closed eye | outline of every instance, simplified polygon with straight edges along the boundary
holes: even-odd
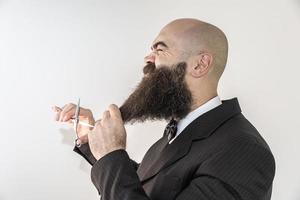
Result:
[[[164,42],[160,41],[156,42],[153,46],[152,44],[151,50],[153,50],[162,51],[163,49],[161,48],[168,48],[168,47]]]

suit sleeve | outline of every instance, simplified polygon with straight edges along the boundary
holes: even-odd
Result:
[[[79,147],[78,148],[75,144],[73,151],[74,151],[80,155],[89,163],[91,164],[89,165],[95,165],[93,164],[97,161],[96,159],[93,155],[90,150],[89,145],[90,144],[86,143],[84,144],[83,144]]]
[[[151,200],[146,194],[141,184],[137,175],[134,167],[131,163],[128,154],[123,150],[117,150],[108,154],[96,162],[92,169],[91,174],[91,178],[93,183],[97,189],[99,194],[102,200]],[[218,180],[212,177],[206,176],[202,176],[204,177],[199,177],[193,180],[189,186],[183,191],[179,195],[176,199],[179,200],[214,200],[212,199],[234,200],[236,199],[229,189]]]
[[[189,184],[177,195],[176,200],[212,200],[216,199],[231,200],[250,200],[254,199],[258,200],[265,199],[270,188],[274,175],[274,168],[273,157],[264,149],[260,147],[249,147],[242,145],[240,149],[235,149],[233,153],[230,150],[222,152],[212,156],[199,166]],[[93,183],[97,189],[103,200],[147,200],[151,199],[146,194],[139,180],[134,166],[125,150],[117,150],[108,154],[96,162],[92,168],[91,173],[91,178]]]
[[[140,200],[149,200],[145,193],[139,180],[134,163],[131,160],[125,150],[116,150],[111,152],[100,159],[94,164],[91,170],[91,179],[98,191],[99,195],[101,194],[101,199],[106,200],[133,200],[131,199]]]
[[[79,147],[78,148],[75,144],[75,147],[74,145],[73,151],[77,153],[83,157],[89,164],[93,166],[97,160],[96,159],[93,155],[90,150],[89,144],[87,143],[84,144]],[[136,171],[139,165],[138,163],[133,160],[130,159],[130,161],[133,165],[135,169]]]

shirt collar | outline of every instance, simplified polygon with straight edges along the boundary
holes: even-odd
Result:
[[[218,95],[214,97],[205,103],[189,113],[189,114],[179,121],[177,127],[177,131],[176,136],[169,142],[172,142],[187,126],[193,121],[200,116],[209,111],[222,104],[222,102]]]

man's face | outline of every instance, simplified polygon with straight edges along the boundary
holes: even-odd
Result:
[[[146,65],[143,70],[145,75],[137,87],[120,108],[124,123],[137,121],[142,122],[146,120],[159,120],[163,119],[168,120],[172,118],[181,119],[190,111],[192,99],[192,95],[186,83],[186,69],[187,71],[186,55],[181,47],[181,42],[175,34],[172,34],[172,30],[164,28],[160,33],[156,39],[155,39],[151,48],[152,52],[147,56],[145,58]]]

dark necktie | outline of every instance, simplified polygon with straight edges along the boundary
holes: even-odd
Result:
[[[164,131],[164,136],[168,135],[167,136],[168,140],[169,143],[176,135],[177,129],[177,126],[178,122],[172,118],[170,122],[167,125]]]

